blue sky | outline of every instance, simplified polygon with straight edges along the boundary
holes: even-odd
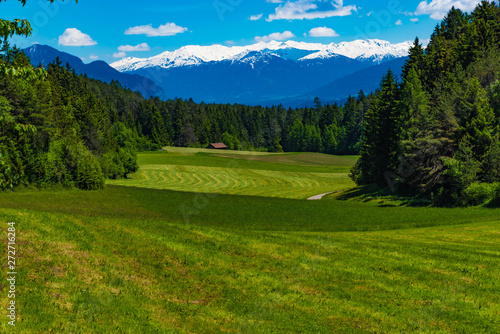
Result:
[[[427,39],[446,12],[454,5],[465,11],[471,11],[480,0],[388,0],[384,1],[352,0],[188,0],[181,1],[163,0],[132,1],[128,0],[94,0],[66,1],[57,0],[52,4],[43,0],[29,0],[25,7],[17,0],[8,0],[0,3],[0,17],[6,19],[22,18],[30,20],[35,32],[31,38],[15,38],[14,43],[21,47],[26,47],[36,43],[45,44],[80,57],[87,62],[97,59],[112,62],[124,56],[149,57],[165,51],[171,51],[185,45],[248,45],[259,41],[291,39],[297,41],[320,43],[338,42],[370,38],[386,40],[395,43],[412,40],[417,36],[423,40]]]

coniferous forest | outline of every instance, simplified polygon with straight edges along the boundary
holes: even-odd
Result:
[[[158,98],[145,99],[139,94],[124,88],[117,82],[105,83],[75,74],[70,67],[57,60],[46,68],[32,68],[25,54],[5,42],[2,47],[0,82],[1,127],[0,148],[1,189],[11,189],[20,185],[35,185],[39,187],[58,185],[88,189],[98,189],[103,186],[104,178],[121,178],[137,170],[136,151],[155,150],[168,145],[184,147],[205,147],[214,142],[224,142],[231,149],[260,150],[274,152],[317,152],[345,154],[358,154],[362,115],[367,110],[370,98],[361,93],[358,98],[350,98],[344,107],[337,105],[322,106],[318,100],[315,108],[287,109],[281,106],[267,107],[252,107],[240,105],[197,104],[190,100],[174,100],[162,101]]]
[[[272,152],[318,152],[330,154],[362,155],[350,176],[360,185],[375,184],[405,194],[431,196],[437,204],[471,204],[493,194],[495,188],[492,184],[500,181],[500,142],[499,135],[500,95],[500,7],[484,0],[471,14],[453,8],[436,28],[426,49],[416,38],[400,80],[390,72],[383,78],[380,89],[373,94],[351,97],[342,105],[324,105],[317,99],[313,108],[255,107],[240,105],[205,104],[179,99],[164,101],[157,98],[146,99],[116,82],[108,84],[76,74],[68,65],[56,61],[45,68],[33,68],[28,58],[8,41],[14,35],[29,35],[32,29],[22,20],[0,20],[0,38],[3,42],[0,55],[0,190],[7,190],[22,186],[51,187],[56,186],[98,189],[103,187],[105,178],[122,178],[138,170],[136,151],[155,150],[168,145],[178,146],[205,147],[214,142],[223,142],[232,149],[261,150]]]
[[[478,205],[491,198],[498,187],[495,183],[500,181],[500,144],[499,139],[500,113],[500,9],[497,4],[482,1],[470,15],[453,8],[435,29],[425,50],[417,38],[410,52],[410,58],[404,66],[400,83],[390,71],[384,78],[364,118],[360,160],[352,171],[351,177],[360,185],[375,183],[382,187],[388,186],[401,194],[419,194],[430,196],[437,205]]]
[[[158,98],[145,99],[138,93],[128,90],[115,81],[108,84],[77,74],[68,66],[57,60],[49,65],[47,69],[33,68],[25,54],[8,43],[6,35],[0,53],[0,125],[2,130],[0,138],[0,189],[4,190],[22,186],[50,187],[54,186],[75,187],[83,189],[99,189],[103,187],[105,178],[122,178],[138,169],[136,151],[155,150],[168,145],[184,147],[205,147],[214,142],[223,142],[231,149],[259,150],[273,152],[322,152],[332,154],[358,154],[360,141],[362,116],[368,108],[370,99],[361,92],[357,98],[350,98],[344,106],[334,105],[322,106],[319,100],[315,101],[315,108],[287,109],[281,106],[265,107],[253,107],[241,105],[197,104],[190,100],[181,99],[162,101]]]

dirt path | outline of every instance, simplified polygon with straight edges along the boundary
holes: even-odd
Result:
[[[307,199],[310,200],[321,200],[324,196],[338,192],[339,191],[332,191],[334,192],[330,192],[326,193],[313,196]]]

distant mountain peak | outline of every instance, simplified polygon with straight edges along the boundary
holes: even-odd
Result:
[[[141,93],[144,97],[157,96],[163,97],[165,93],[161,87],[160,87],[152,80],[138,75],[122,73],[113,68],[108,64],[101,60],[94,61],[88,64],[86,64],[79,58],[46,45],[35,44],[23,50],[25,54],[29,57],[33,66],[37,66],[41,64],[45,67],[59,58],[63,65],[67,63],[79,74],[85,74],[89,77],[109,83],[114,80],[119,82],[124,86]]]
[[[173,51],[168,51],[150,58],[124,58],[111,64],[111,66],[121,72],[128,72],[150,68],[171,68],[187,66],[197,66],[205,63],[244,59],[247,54],[258,51],[263,55],[271,54],[284,59],[298,61],[304,60],[333,58],[339,55],[353,59],[364,59],[379,63],[385,60],[407,56],[409,47],[413,44],[409,41],[396,44],[381,40],[373,39],[369,40],[359,40],[348,42],[326,44],[289,41],[282,42],[278,41],[262,42],[246,46],[234,46],[230,47],[221,45],[202,46],[196,45],[189,45]]]
[[[304,57],[304,59],[327,58],[331,57],[334,55],[342,55],[352,59],[372,59],[377,63],[386,58],[398,58],[407,56],[412,43],[411,41],[395,44],[391,44],[390,42],[376,39],[369,40],[358,40],[351,42],[342,42],[338,44],[333,43],[328,45],[325,49],[321,50],[316,53]]]

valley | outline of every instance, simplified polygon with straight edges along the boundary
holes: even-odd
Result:
[[[18,306],[23,333],[48,332],[56,327],[59,332],[97,333],[120,327],[128,332],[157,333],[283,332],[290,333],[317,332],[341,333],[400,332],[415,333],[496,331],[499,327],[500,301],[496,292],[499,249],[498,216],[496,210],[481,208],[449,209],[385,206],[377,202],[324,200],[314,201],[267,197],[272,191],[254,196],[228,195],[224,188],[213,188],[213,194],[202,194],[188,178],[179,181],[180,191],[161,189],[170,187],[162,179],[136,187],[143,174],[139,173],[135,179],[120,181],[130,186],[116,186],[111,181],[103,191],[24,191],[0,194],[0,220],[17,222],[19,251]],[[180,168],[215,168],[219,186],[232,175],[221,172],[223,166],[237,174],[264,170],[270,184],[275,177],[271,172],[306,174],[318,168],[331,168],[345,176],[350,159],[331,157],[329,162],[306,155],[273,155],[250,152],[207,153],[203,150],[173,149],[167,152],[139,154],[140,167],[147,174],[151,165]],[[297,197],[297,192],[293,184],[282,184],[283,197]],[[331,180],[331,187],[339,186],[336,180]],[[191,173],[194,179],[203,174]],[[5,233],[6,224],[0,230]]]

